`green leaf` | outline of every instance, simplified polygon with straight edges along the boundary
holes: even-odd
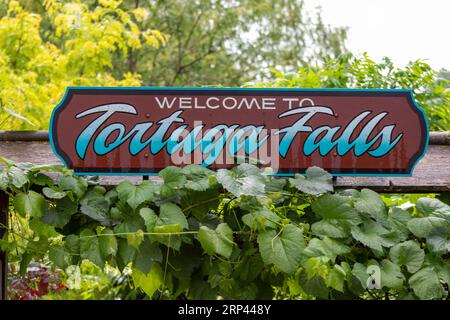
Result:
[[[128,203],[132,209],[136,209],[140,205],[145,202],[154,201],[159,190],[159,186],[148,180],[142,182],[140,185],[136,186],[127,180],[122,182],[117,186],[116,191],[117,189],[119,199]]]
[[[299,279],[299,283],[303,290],[308,294],[321,299],[328,299],[329,297],[329,292],[330,292],[325,283],[324,279],[319,276],[308,277],[306,273],[302,272],[300,275]]]
[[[281,218],[268,209],[264,207],[259,207],[261,208],[256,208],[246,215],[242,216],[242,221],[248,226],[253,229],[258,230],[263,230],[266,228],[271,228],[273,229],[277,227],[277,223],[281,220]]]
[[[85,194],[83,196],[79,202],[82,205],[87,205],[91,202],[95,201],[96,200],[101,200],[109,202],[105,195],[106,189],[102,186],[94,186],[93,188],[89,188]]]
[[[210,188],[203,191],[191,191],[187,192],[182,196],[181,200],[181,204],[185,211],[195,217],[199,222],[203,222],[207,218],[208,214],[211,209],[215,209],[219,204],[219,197],[220,195],[217,188]],[[191,183],[186,184],[190,185]]]
[[[326,285],[338,291],[343,292],[344,292],[344,283],[347,277],[346,270],[342,267],[339,265],[335,265],[330,271],[327,277],[326,281]]]
[[[410,213],[398,207],[392,207],[388,214],[388,220],[389,224],[395,232],[396,231],[401,237],[401,241],[403,241],[407,239],[409,235],[409,231],[407,225],[408,223],[411,219],[412,218]]]
[[[127,215],[125,220],[123,222],[119,224],[114,227],[114,231],[116,234],[123,233],[130,233],[135,232],[141,229],[141,230],[145,228],[144,221],[141,216],[133,214],[131,215]]]
[[[441,228],[434,228],[430,233],[427,238],[427,244],[430,250],[431,251],[435,253],[440,255],[448,253],[450,250],[450,246],[449,233],[446,228],[439,227]]]
[[[132,274],[133,282],[136,287],[142,289],[150,299],[157,290],[158,290],[163,283],[163,272],[159,264],[154,264],[151,268],[150,272],[148,274],[144,274],[141,270],[134,268]]]
[[[235,276],[239,278],[240,280],[253,282],[259,275],[262,270],[263,270],[264,264],[259,254],[255,255],[249,256],[244,256],[240,263],[237,266],[235,270]]]
[[[419,244],[415,241],[410,240],[398,244],[394,246],[390,249],[389,256],[390,260],[396,264],[400,266],[405,265],[410,273],[414,273],[422,267],[424,260],[425,255]]]
[[[64,247],[68,253],[72,253],[70,254],[76,255],[80,254],[80,237],[76,235],[69,235],[65,238]]]
[[[446,293],[439,280],[439,278],[435,271],[432,268],[429,267],[422,269],[413,275],[409,279],[409,285],[413,290],[416,296],[423,300],[427,299],[439,299],[446,296]]]
[[[22,188],[25,184],[29,182],[28,178],[24,171],[15,166],[11,166],[13,167],[8,168],[7,173],[10,183],[17,188]]]
[[[152,209],[148,208],[141,208],[139,212],[139,214],[144,220],[147,232],[152,232],[156,224],[158,218],[154,211]]]
[[[302,266],[304,270],[310,278],[316,275],[317,275],[325,279],[329,272],[330,268],[329,263],[329,259],[326,257],[311,257],[305,261],[302,262]]]
[[[346,254],[350,252],[350,248],[342,243],[327,237],[322,240],[315,238],[311,239],[304,251],[305,256],[310,257],[324,257],[330,260],[334,263],[336,256]]]
[[[328,236],[332,238],[344,238],[349,235],[351,226],[356,225],[361,221],[357,212],[352,206],[352,202],[349,197],[332,194],[325,194],[315,201],[312,205],[313,211],[318,215],[323,218],[321,221],[317,222],[312,225],[312,230],[315,235]]]
[[[67,174],[69,173],[69,169],[63,165],[61,164],[40,164],[42,165],[31,164],[31,166],[30,170],[35,173],[39,171],[50,171],[54,173]]]
[[[87,182],[82,178],[76,178],[72,176],[64,175],[62,175],[58,181],[59,187],[63,190],[68,191],[72,191],[79,199],[83,196],[87,189]]]
[[[21,192],[16,194],[13,199],[14,206],[17,211],[21,216],[25,216],[28,214],[34,217],[41,217],[45,212],[46,202],[45,198],[41,195],[34,191],[31,190],[26,193]]]
[[[256,196],[264,194],[265,188],[265,179],[261,174],[259,169],[254,166],[249,164],[243,163],[236,167],[231,170],[222,169],[218,170],[216,177],[218,182],[228,191],[237,197],[243,195]]]
[[[137,249],[138,250],[141,243],[143,242],[144,238],[144,234],[142,230],[139,230],[135,232],[127,235],[127,240],[129,245]]]
[[[378,223],[371,220],[367,220],[360,226],[355,226],[351,229],[351,233],[354,238],[358,241],[370,248],[376,251],[381,252],[383,247],[391,247],[394,243],[386,237],[391,233]]]
[[[387,216],[386,207],[384,203],[379,194],[369,189],[362,189],[359,196],[354,203],[355,209],[362,213],[365,213],[372,217],[378,221],[383,222],[387,220]]]
[[[58,212],[58,210],[54,207],[47,207],[45,211],[45,213],[42,218],[42,221],[47,224],[58,228],[62,228],[69,222],[71,218],[71,214],[65,214],[62,212]]]
[[[137,254],[134,264],[134,266],[145,274],[148,273],[155,262],[162,262],[162,254],[158,244],[150,241],[150,240],[147,236],[144,241],[141,245]],[[173,265],[172,260],[171,263]],[[186,270],[181,270],[184,271]]]
[[[111,207],[109,213],[109,217],[110,215],[111,219],[119,221],[125,219],[126,219],[124,214],[117,208],[119,207]]]
[[[277,177],[269,176],[267,181],[266,182],[265,192],[270,192],[269,197],[275,196],[277,198],[280,196],[284,196],[276,193],[284,193],[284,190],[287,184],[287,180],[278,178]]]
[[[57,237],[61,234],[55,231],[55,228],[48,224],[41,221],[42,217],[41,219],[37,218],[33,218],[29,220],[29,224],[30,228],[34,231],[37,236],[41,237],[41,236],[49,238],[53,237]]]
[[[213,255],[217,254],[229,258],[231,255],[234,243],[233,240],[233,232],[226,223],[220,223],[215,230],[213,230],[205,226],[201,226],[197,236],[200,243],[202,247],[209,255]]]
[[[404,285],[405,278],[401,271],[399,266],[388,260],[384,259],[381,263],[381,287],[385,286],[389,288],[396,289],[402,289]]]
[[[284,227],[280,234],[273,230],[266,231],[258,235],[258,242],[261,255],[263,260],[266,265],[273,264],[281,270],[287,273],[292,273],[298,268],[302,253],[305,247],[303,233],[301,229],[291,224],[289,224],[284,226]]]
[[[81,262],[80,247],[80,237],[77,235],[68,235],[64,240],[64,250],[69,254],[70,254],[69,262],[71,262],[68,264],[77,264]]]
[[[25,172],[25,173],[29,173],[35,166],[33,163],[27,162],[17,162],[19,163],[14,163],[14,167],[15,166],[19,169]]]
[[[118,248],[118,243],[113,231],[109,229],[106,229],[101,232],[101,234],[98,238],[99,243],[100,251],[103,257],[115,256],[117,254]]]
[[[118,195],[117,191],[113,189],[114,190],[108,190],[110,191],[106,192],[104,196],[107,201],[111,204],[117,202],[118,196]]]
[[[294,179],[290,179],[291,183],[299,190],[302,192],[313,195],[319,195],[323,193],[329,192],[333,192],[334,188],[333,189],[332,175],[320,168],[315,166],[307,169],[306,172],[306,176],[296,175]]]
[[[449,259],[445,259],[445,255],[443,260],[440,256],[434,255],[427,255],[426,260],[424,263],[424,267],[432,267],[435,272],[437,273],[440,280],[448,285],[450,285],[450,263]]]
[[[156,226],[160,226],[172,224],[179,224],[182,230],[184,229],[188,229],[188,223],[186,217],[180,207],[175,204],[170,202],[165,203],[161,204],[160,209],[159,219],[157,221]]]
[[[188,284],[191,280],[192,274],[196,268],[200,266],[201,263],[205,261],[202,256],[203,256],[204,252],[201,247],[196,245],[195,246],[187,245],[179,252],[171,251],[168,253],[170,254],[169,259],[170,263],[173,268],[171,272],[174,277]],[[189,286],[186,287],[189,288]]]
[[[57,266],[63,269],[65,269],[69,264],[70,255],[69,253],[65,251],[63,246],[50,246],[48,256],[50,260],[51,261]]]
[[[77,202],[73,201],[68,197],[64,197],[66,198],[58,199],[55,202],[55,206],[58,211],[58,212],[62,212],[64,214],[69,214],[71,215],[76,213],[77,211],[78,213],[78,206]]]
[[[33,259],[33,255],[27,252],[25,252],[21,257],[20,261],[19,272],[21,276],[26,276],[27,274],[27,270],[30,263]]]
[[[107,226],[111,226],[113,222],[108,216],[109,210],[109,203],[106,199],[102,198],[94,198],[86,201],[86,204],[81,204],[80,211],[85,215],[100,223],[102,225]]]
[[[326,248],[336,256],[340,255],[344,255],[348,253],[350,253],[351,249],[350,247],[339,241],[326,237],[324,237],[322,241],[325,247]]]
[[[118,242],[118,255],[121,260],[122,264],[123,262],[123,267],[127,265],[129,263],[134,261],[137,255],[137,250],[133,247],[129,245],[128,244],[127,240],[123,239],[119,239]]]
[[[31,179],[32,183],[41,186],[48,186],[52,187],[54,184],[54,183],[53,179],[45,174],[41,173],[42,172],[38,172],[32,176],[31,175]]]
[[[37,240],[35,240],[29,239],[27,245],[27,251],[32,252],[33,252],[33,255],[39,259],[43,259],[44,258],[44,254],[49,248],[50,244],[47,237],[43,236],[42,236]]]
[[[81,259],[87,259],[100,267],[104,267],[104,261],[101,252],[98,238],[93,231],[88,229],[84,229],[80,234],[80,249]]]
[[[174,166],[169,166],[159,172],[159,176],[164,179],[164,183],[161,187],[161,194],[166,197],[173,195],[176,191],[184,186],[186,182],[186,178],[184,174],[182,169]]]
[[[432,216],[427,217],[417,218],[411,219],[407,224],[408,229],[418,238],[426,238],[434,228],[446,228],[450,224],[445,219],[438,217]]]
[[[323,220],[315,223],[311,226],[312,231],[314,235],[324,235],[335,238],[344,238],[348,236],[349,232],[348,230],[349,230],[348,226],[340,224],[338,221],[334,220]]]
[[[195,300],[217,300],[217,296],[218,296],[217,290],[214,290],[209,283],[200,277],[195,277],[191,280],[188,293],[189,294],[189,298]]]
[[[450,206],[439,200],[435,198],[430,198],[422,198],[418,199],[416,203],[416,207],[418,211],[426,216],[433,216],[448,220],[450,217]]]
[[[363,288],[367,288],[367,281],[369,277],[368,271],[367,270],[367,266],[364,265],[358,262],[357,262],[353,265],[352,274],[356,279],[358,279],[362,287]]]
[[[215,172],[204,167],[197,165],[188,165],[182,168],[182,172],[186,178],[188,182],[183,186],[187,189],[195,191],[205,191],[211,188],[210,177],[215,175]]]
[[[330,252],[328,248],[326,248],[321,240],[317,238],[312,238],[309,242],[307,246],[304,251],[304,255],[307,257],[326,257],[327,259],[334,260],[335,256]]]
[[[6,191],[8,188],[9,180],[6,172],[1,172],[0,170],[0,190]]]
[[[14,161],[8,159],[0,155],[0,163],[1,163],[5,164],[8,168],[14,166],[15,162],[14,164]]]
[[[65,197],[66,196],[66,192],[62,191],[59,191],[48,187],[44,187],[42,190],[43,194],[48,198],[53,199],[60,199]]]
[[[54,226],[58,228],[63,228],[70,220],[73,214],[74,214],[78,211],[78,207],[77,203],[72,201],[67,197],[61,199],[57,199],[54,206],[46,207],[45,213],[43,217],[42,216],[42,221],[50,225]]]

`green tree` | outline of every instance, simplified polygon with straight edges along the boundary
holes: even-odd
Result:
[[[187,86],[210,85],[239,86],[248,81],[256,79],[262,79],[268,76],[267,67],[277,66],[286,71],[337,56],[346,51],[344,45],[347,31],[343,28],[333,28],[324,24],[318,11],[316,17],[305,11],[303,0],[244,0],[240,1],[218,0],[199,0],[195,1],[173,0],[141,1],[122,3],[128,7],[141,6],[146,9],[146,17],[140,22],[143,29],[155,25],[163,32],[168,34],[172,37],[165,47],[154,50],[150,48],[131,53],[127,64],[121,64],[120,72],[137,72],[142,75],[143,84],[150,85]]]
[[[48,0],[43,2],[45,15],[26,10],[18,1],[9,1],[0,20],[0,129],[46,129],[52,108],[60,101],[67,86],[76,85],[97,85],[104,86],[141,85],[141,78],[137,73],[127,72],[113,75],[113,56],[127,56],[130,50],[139,50],[146,47],[157,47],[166,43],[168,36],[154,29],[140,29],[137,22],[142,17],[141,10],[125,11],[118,7],[121,1],[99,1],[99,5],[92,9],[80,2],[61,3],[53,0]]]

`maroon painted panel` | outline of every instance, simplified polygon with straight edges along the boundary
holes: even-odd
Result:
[[[301,173],[310,166],[319,166],[337,175],[408,175],[426,150],[428,135],[426,119],[422,110],[413,101],[412,93],[408,90],[288,89],[187,88],[69,88],[63,100],[54,110],[51,121],[50,137],[54,151],[67,165],[78,173],[95,174],[127,173],[144,174],[155,173],[170,165],[201,164],[213,169],[229,168],[239,159],[251,157],[274,169],[275,173]]]

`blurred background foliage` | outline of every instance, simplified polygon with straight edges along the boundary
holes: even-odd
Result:
[[[118,1],[102,1],[94,8],[90,8],[87,4],[79,2],[61,2],[46,0],[41,3],[32,1],[22,3],[10,1],[1,4],[0,35],[0,129],[47,129],[51,110],[61,99],[67,86],[75,85],[82,86],[141,86],[141,77],[138,73],[124,72],[119,78],[113,75],[113,56],[122,56],[125,60],[131,50],[139,50],[145,47],[157,47],[166,43],[168,36],[156,30],[149,29],[141,30],[138,24],[141,14],[137,11],[127,11],[120,8]]]
[[[385,56],[381,62],[375,62],[366,54],[360,57],[355,57],[350,53],[340,55],[337,59],[331,59],[318,67],[307,66],[299,68],[297,72],[291,73],[284,73],[271,67],[275,80],[267,82],[256,83],[257,87],[291,87],[314,88],[384,88],[388,89],[399,88],[414,90],[414,96],[419,105],[425,110],[431,131],[443,131],[450,130],[450,82],[448,78],[448,71],[436,72],[426,63],[420,60],[411,62],[403,68],[395,67],[392,61]]]
[[[404,68],[396,68],[388,58],[376,63],[367,56],[355,57],[345,49],[346,29],[328,26],[322,20],[320,10],[313,12],[306,11],[303,0],[165,0],[143,1],[98,0],[78,1],[70,0],[18,1],[0,0],[0,130],[47,129],[51,110],[62,98],[67,86],[239,86],[246,85],[302,87],[406,88],[415,90],[418,102],[424,107],[430,120],[432,130],[450,130],[449,101],[449,72],[435,72],[423,61],[414,61]]]

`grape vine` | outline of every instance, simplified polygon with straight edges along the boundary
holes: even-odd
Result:
[[[7,234],[0,242],[0,247],[18,261],[24,269],[31,260],[47,257],[56,267],[64,269],[87,259],[101,267],[108,265],[122,270],[131,266],[134,286],[153,299],[270,299],[278,298],[327,299],[449,299],[450,264],[449,259],[450,207],[436,198],[421,198],[408,210],[386,205],[378,193],[370,190],[334,190],[331,175],[317,167],[308,168],[305,176],[297,175],[292,178],[273,178],[268,172],[250,164],[241,164],[230,170],[221,169],[216,172],[192,164],[182,168],[168,167],[160,172],[161,184],[148,180],[136,185],[126,180],[114,187],[101,186],[93,179],[75,176],[62,166],[36,166],[29,163],[14,163],[2,158],[5,168],[0,174],[0,189],[9,195],[11,216]],[[378,288],[369,287],[369,270],[379,270]]]

